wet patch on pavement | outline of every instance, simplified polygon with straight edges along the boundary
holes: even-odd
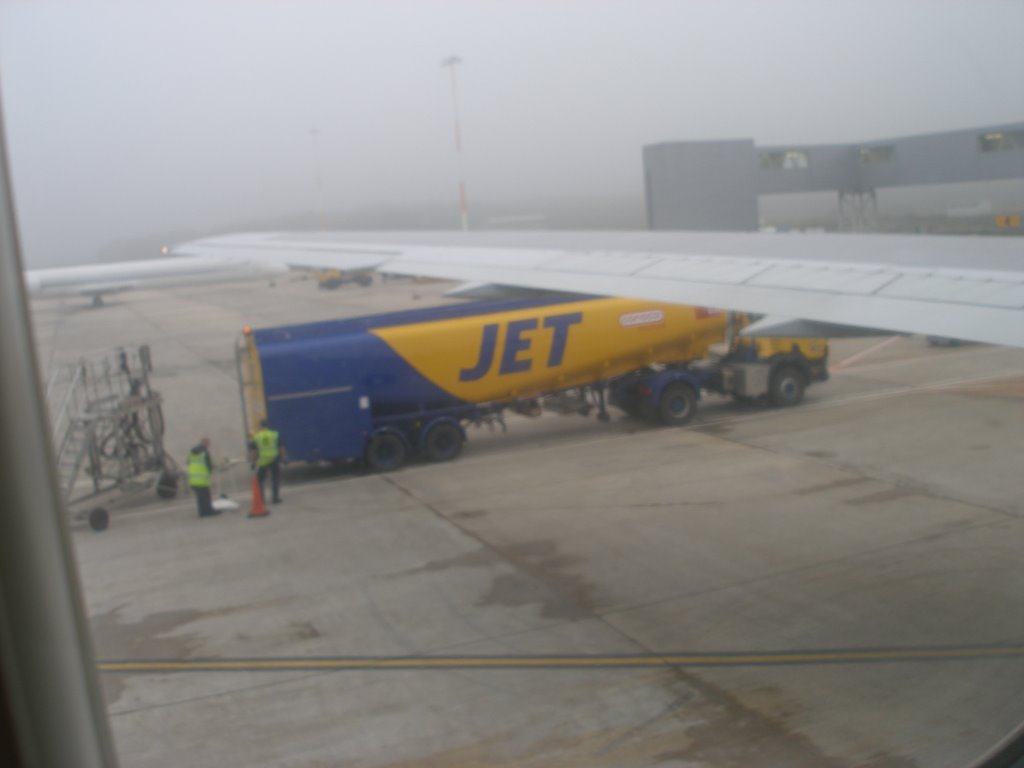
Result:
[[[481,518],[487,514],[487,510],[466,510],[451,514],[452,519],[465,520],[469,520]]]
[[[811,458],[824,459],[834,459],[837,455],[835,452],[827,450],[811,450],[803,452],[803,455]]]
[[[477,605],[517,607],[532,604],[539,604],[541,617],[568,620],[587,618],[594,615],[596,587],[579,576],[568,571],[579,559],[560,553],[556,541],[541,540],[480,549],[450,558],[432,561],[416,568],[404,571],[394,577],[444,571],[453,568],[494,568],[503,564],[514,566],[515,572],[495,575],[490,587],[477,601]]]
[[[733,424],[726,422],[714,422],[706,424],[694,424],[691,428],[702,433],[712,435],[723,435],[731,433],[736,428]]]
[[[869,478],[863,477],[854,477],[852,478],[843,478],[817,485],[811,486],[793,491],[794,495],[806,495],[820,493],[835,489],[861,484],[869,481]]]
[[[910,487],[898,487],[846,500],[845,503],[852,506],[858,506],[887,503],[891,501],[895,501],[915,496],[928,496],[931,495],[921,490]]]
[[[306,621],[301,622],[291,622],[289,626],[293,638],[298,640],[313,639],[321,637],[321,633],[312,622]]]
[[[202,611],[190,610],[165,611],[148,615],[138,622],[124,622],[120,615],[123,606],[91,618],[92,635],[95,654],[99,659],[142,659],[149,658],[172,659],[188,659],[199,646],[199,636],[188,634],[174,634],[174,630],[203,616]],[[105,698],[108,706],[114,704],[123,692],[128,674],[109,674],[101,677]]]
[[[421,566],[394,574],[392,578],[403,576],[444,571],[455,568],[467,568],[492,567],[498,563],[499,559],[495,552],[482,548],[477,550],[448,558],[430,561]]]
[[[498,551],[517,568],[517,573],[494,578],[490,591],[481,598],[479,605],[516,606],[540,602],[542,617],[569,620],[588,618],[594,614],[596,587],[575,574],[566,571],[580,560],[560,553],[556,541],[539,540],[501,547]]]

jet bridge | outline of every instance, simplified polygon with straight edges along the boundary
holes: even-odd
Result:
[[[113,358],[79,362],[54,369],[48,380],[46,396],[50,414],[59,488],[65,506],[74,519],[87,519],[94,531],[107,528],[109,513],[103,503],[126,493],[137,493],[155,488],[158,496],[168,498],[175,497],[182,472],[163,448],[164,424],[161,395],[151,388],[149,378],[152,368],[149,346],[143,346],[132,352],[118,349]]]

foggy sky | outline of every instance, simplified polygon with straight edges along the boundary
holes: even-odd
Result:
[[[380,2],[20,4],[0,2],[0,82],[24,251],[30,267],[89,261],[109,242],[166,232],[214,232],[284,215],[305,216],[314,229],[319,205],[315,177],[319,168],[328,213],[367,205],[451,204],[453,228],[459,226],[450,80],[440,59],[456,53],[469,199],[516,203],[537,199],[642,199],[641,147],[652,142],[751,137],[759,144],[851,142],[1024,119],[1019,77],[1024,70],[1024,1],[758,2],[444,1]]]

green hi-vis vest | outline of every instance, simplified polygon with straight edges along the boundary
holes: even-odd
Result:
[[[274,462],[278,457],[279,453],[279,433],[269,429],[262,429],[255,434],[254,438],[258,451],[258,463],[260,467],[268,466]]]
[[[188,470],[189,483],[191,487],[210,487],[210,470],[206,462],[206,453],[190,452],[188,459],[187,472]]]

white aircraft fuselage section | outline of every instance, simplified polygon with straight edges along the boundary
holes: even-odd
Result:
[[[157,259],[28,270],[24,273],[25,283],[30,295],[34,297],[98,296],[138,288],[238,279],[247,276],[259,277],[287,272],[288,266],[265,262],[252,262],[242,259],[211,258],[202,256],[174,256]]]

